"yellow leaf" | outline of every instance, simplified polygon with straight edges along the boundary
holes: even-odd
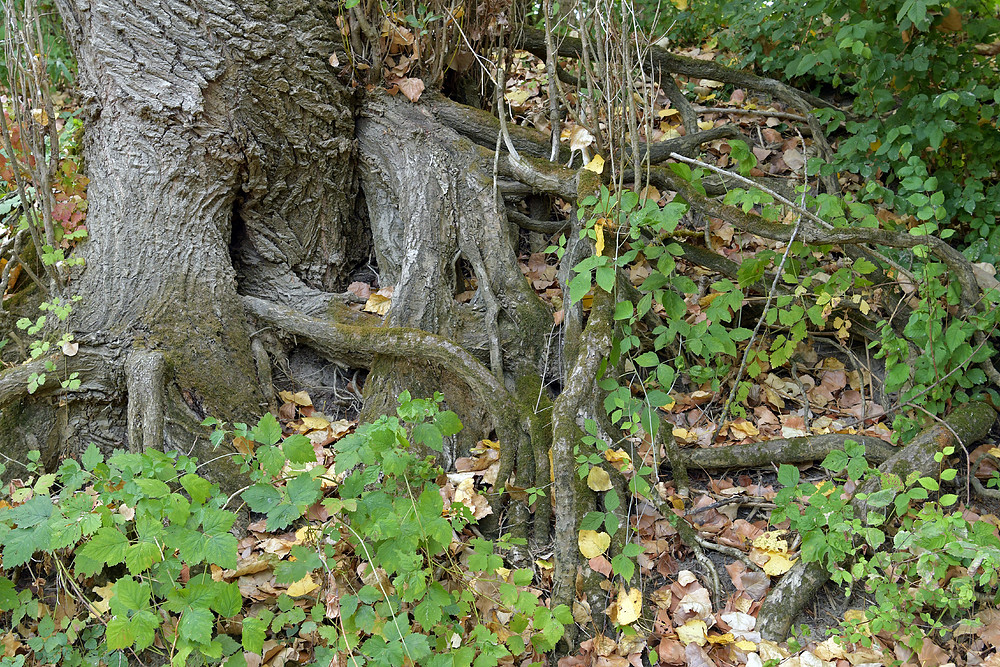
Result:
[[[305,577],[289,586],[286,592],[291,597],[299,597],[308,594],[320,586],[314,581],[311,574],[307,574]]]
[[[672,433],[676,441],[680,444],[689,444],[697,442],[697,435],[691,431],[691,430],[679,427],[672,428]]]
[[[730,430],[731,433],[736,434],[741,438],[753,437],[759,435],[759,429],[747,420],[745,419],[739,419],[729,424]]]
[[[603,221],[600,221],[595,224],[595,233],[596,237],[595,246],[596,254],[599,258],[602,255],[605,245],[604,235],[603,231],[604,225]]]
[[[598,466],[592,466],[587,479],[587,484],[590,489],[594,491],[609,491],[612,487],[609,474],[603,469]]]
[[[619,626],[629,625],[640,618],[642,606],[642,594],[640,589],[636,588],[632,588],[627,592],[623,589],[620,591],[616,601],[616,612],[612,618],[612,621]]]
[[[685,11],[688,6],[688,0],[671,0],[672,4],[680,11]]]
[[[798,559],[790,559],[782,554],[771,554],[769,560],[764,564],[762,568],[767,575],[772,576],[778,576],[788,571]]]
[[[301,391],[294,393],[287,391],[280,391],[279,395],[282,401],[292,403],[298,406],[312,406],[313,404],[310,397],[306,391]]]
[[[661,118],[668,118],[675,115],[679,114],[679,110],[672,108],[664,108],[657,111],[656,115]]]
[[[616,450],[606,449],[604,452],[604,459],[620,468],[631,464],[631,459],[628,453],[621,449]]]
[[[101,599],[90,602],[93,609],[102,613],[107,613],[110,608],[110,600],[114,594],[114,584],[106,584],[108,585],[92,588],[93,592],[97,594]],[[92,611],[90,616],[93,616]]]
[[[597,154],[587,163],[584,168],[593,172],[599,174],[603,173],[605,161],[601,155]]]
[[[578,543],[581,553],[588,559],[594,558],[602,554],[609,548],[611,540],[610,536],[604,532],[599,532],[592,530],[580,530],[578,537]]]
[[[684,625],[675,629],[680,642],[686,645],[691,643],[695,643],[699,646],[704,646],[707,642],[707,626],[706,622],[700,619],[692,619],[687,621]]]
[[[296,530],[294,544],[298,545],[308,543],[315,543],[318,533],[317,529],[313,526],[309,525],[310,526],[304,526]]]
[[[364,311],[374,313],[383,316],[387,313],[391,304],[391,298],[377,294],[372,294],[368,299],[363,309]]]
[[[781,538],[787,532],[783,530],[766,531],[752,541],[753,546],[766,551],[781,552],[787,552],[788,548],[787,540]]]
[[[504,96],[508,103],[509,103],[514,107],[520,107],[524,106],[528,99],[533,94],[530,90],[523,88],[515,88],[515,89],[508,91]]]
[[[707,642],[714,644],[722,644],[722,645],[734,643],[735,638],[733,633],[724,633],[726,634],[710,635],[707,636]]]
[[[700,130],[708,130],[714,128],[714,121],[698,121],[697,125]]]
[[[735,647],[745,652],[750,652],[755,651],[757,647],[755,643],[751,641],[747,640],[739,640],[734,643]]]
[[[326,418],[313,416],[314,417],[305,417],[302,419],[304,427],[311,430],[317,430],[326,428],[330,426],[330,422]]]
[[[30,113],[34,121],[43,128],[48,126],[49,120],[47,113],[44,109],[39,108],[37,109],[32,109]]]

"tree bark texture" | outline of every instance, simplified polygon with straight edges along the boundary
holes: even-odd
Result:
[[[88,343],[163,354],[164,371],[129,379],[128,388],[157,393],[153,386],[163,378],[166,401],[164,434],[148,433],[138,412],[132,411],[130,435],[152,441],[162,438],[168,447],[191,448],[193,426],[208,414],[225,419],[249,419],[267,407],[250,350],[252,336],[239,298],[232,255],[251,251],[272,273],[290,276],[286,283],[327,289],[344,282],[351,267],[369,256],[354,217],[356,188],[353,165],[354,98],[329,62],[338,39],[334,3],[239,0],[59,0],[58,4],[78,57],[81,87],[89,116],[85,151],[90,181],[89,239],[82,252],[88,264],[72,286],[84,298],[74,314],[74,326],[88,336]]]

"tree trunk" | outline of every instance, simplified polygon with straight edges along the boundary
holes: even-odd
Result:
[[[278,301],[301,299],[342,283],[353,265],[368,257],[368,245],[354,215],[356,190],[353,163],[354,100],[329,61],[338,38],[333,2],[150,0],[60,0],[59,6],[79,60],[81,86],[89,115],[85,153],[90,181],[89,240],[83,249],[87,267],[72,283],[73,292],[83,297],[72,317],[86,344],[114,349],[130,405],[132,447],[161,446],[190,450],[204,416],[248,420],[267,409],[269,388],[261,386],[251,347],[251,330],[237,294],[237,273],[233,258],[253,257],[252,283]],[[87,433],[82,413],[71,417],[80,436]],[[165,416],[165,426],[157,431],[147,413]],[[109,387],[108,402],[120,405],[123,396]],[[194,452],[206,458],[204,439]],[[137,354],[148,363],[125,363]]]

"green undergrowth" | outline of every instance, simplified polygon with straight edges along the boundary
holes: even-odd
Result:
[[[900,638],[914,651],[920,651],[924,637],[945,637],[953,631],[956,623],[971,618],[973,609],[980,603],[997,605],[997,584],[1000,577],[1000,540],[995,523],[967,518],[956,494],[942,491],[940,482],[954,482],[958,471],[946,467],[937,478],[912,474],[903,480],[870,467],[864,456],[864,446],[849,441],[844,449],[831,452],[821,464],[833,479],[816,483],[803,482],[796,466],[780,465],[777,478],[782,487],[769,521],[775,525],[784,523],[801,537],[800,555],[804,562],[818,562],[829,571],[834,582],[843,586],[848,597],[855,590],[866,603],[864,616],[840,623],[843,639],[871,647],[873,635],[881,633]],[[873,479],[875,491],[855,493],[847,489],[860,488]],[[951,446],[934,457],[940,463],[955,450]],[[851,499],[865,502],[867,512],[856,511]]]
[[[55,473],[43,473],[32,458],[20,483],[7,485],[0,509],[0,626],[14,629],[11,641],[24,648],[0,664],[125,665],[133,655],[156,653],[173,665],[214,664],[245,665],[245,652],[260,655],[270,640],[306,642],[313,654],[309,664],[328,665],[338,652],[352,665],[399,665],[406,661],[429,667],[492,666],[511,655],[523,660],[551,651],[572,618],[565,606],[550,610],[540,602],[530,569],[505,569],[503,553],[510,543],[471,537],[472,512],[455,501],[446,510],[438,481],[441,470],[429,459],[416,455],[414,444],[439,450],[443,439],[462,428],[454,413],[439,410],[440,399],[412,399],[404,393],[396,416],[381,418],[337,442],[335,467],[318,466],[313,445],[304,435],[283,436],[277,420],[269,413],[253,428],[237,423],[232,432],[254,449],[240,460],[252,483],[238,495],[272,532],[307,526],[286,559],[260,554],[281,592],[262,605],[244,598],[235,579],[222,574],[239,566],[235,503],[199,473],[198,461],[178,453],[116,451],[106,459],[93,444],[78,461],[66,459]],[[320,523],[303,520],[305,513],[321,506],[330,518]],[[212,439],[219,442],[229,434],[217,427]]]

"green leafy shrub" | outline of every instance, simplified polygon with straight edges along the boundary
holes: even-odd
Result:
[[[330,615],[324,600],[290,590],[278,596],[273,607],[257,605],[247,611],[238,584],[213,575],[237,567],[237,540],[231,531],[237,516],[217,486],[197,474],[197,461],[176,453],[115,451],[107,460],[92,444],[78,462],[67,458],[55,473],[41,473],[37,451],[29,458],[27,480],[3,487],[12,491],[0,505],[0,621],[5,627],[30,628],[21,638],[39,663],[127,665],[129,655],[149,649],[164,653],[171,664],[245,665],[244,651],[260,654],[267,638],[305,638],[314,646],[315,665],[328,665],[337,653],[349,655],[349,664],[383,666],[402,664],[404,656],[426,667],[470,665],[490,667],[503,658],[551,651],[572,618],[567,608],[548,609],[531,589],[531,569],[507,570],[499,552],[510,545],[475,538],[465,553],[453,550],[454,537],[474,521],[470,509],[456,502],[446,511],[437,479],[442,472],[430,459],[416,454],[411,442],[439,450],[444,439],[462,428],[454,413],[439,410],[440,399],[412,399],[404,393],[396,417],[383,417],[336,443],[335,471],[319,465],[311,441],[301,434],[284,437],[277,419],[266,414],[254,428],[237,423],[233,431],[254,449],[240,461],[253,483],[240,494],[251,510],[264,516],[268,530],[282,530],[301,522],[305,512],[321,502],[332,518],[306,532],[312,537],[292,546],[289,559],[272,563],[277,584],[286,585],[322,577],[337,584],[340,596]],[[26,585],[38,581],[43,570],[53,573],[61,593]],[[510,618],[503,627],[482,614],[488,607]],[[71,600],[82,607],[76,615],[56,611]],[[227,433],[217,427],[211,438],[219,443]],[[0,665],[22,665],[23,654]],[[337,494],[323,495],[335,478]]]
[[[843,623],[842,630],[848,641],[871,645],[871,633],[885,632],[905,635],[906,644],[918,650],[925,632],[948,633],[947,623],[968,613],[979,596],[988,595],[996,601],[996,587],[1000,573],[1000,542],[991,523],[968,520],[961,510],[947,510],[959,500],[953,493],[940,494],[939,480],[914,474],[903,481],[869,467],[861,444],[848,442],[844,449],[831,452],[820,465],[839,478],[817,484],[801,483],[798,468],[786,464],[779,467],[778,480],[783,486],[775,499],[776,507],[769,519],[774,526],[788,520],[790,529],[801,535],[800,557],[806,562],[820,562],[831,574],[831,578],[849,591],[859,585],[868,601],[864,622]],[[855,511],[846,484],[859,487],[871,478],[880,480],[880,489],[866,496],[858,495],[869,507],[863,520]],[[955,480],[956,470],[946,468],[939,477],[946,481]],[[939,462],[955,451],[949,448],[935,456]]]
[[[738,0],[726,4],[724,13],[729,29],[719,41],[742,55],[745,62],[788,78],[827,83],[851,95],[857,119],[845,123],[848,136],[841,141],[834,161],[811,165],[825,174],[848,171],[863,177],[862,197],[881,201],[899,214],[916,216],[917,223],[936,222],[965,232],[973,258],[991,262],[1000,256],[1000,235],[996,223],[1000,202],[1000,184],[997,179],[1000,136],[994,119],[1000,80],[988,57],[977,51],[977,44],[994,41],[1000,26],[992,6],[976,1],[946,3],[920,0],[839,0],[832,2],[778,0],[766,3]],[[837,124],[844,120],[842,113],[823,111],[820,119]]]

